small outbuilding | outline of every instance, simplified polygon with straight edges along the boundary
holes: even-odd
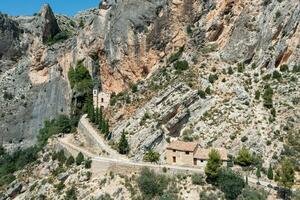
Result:
[[[167,164],[174,165],[190,166],[195,167],[199,166],[200,167],[205,167],[209,158],[209,152],[213,149],[217,150],[219,153],[224,166],[226,166],[228,159],[227,154],[227,150],[224,148],[211,148],[209,149],[201,148],[199,144],[195,142],[194,142],[172,141],[168,146],[166,150],[166,160]]]

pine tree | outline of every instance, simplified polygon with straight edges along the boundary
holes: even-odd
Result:
[[[129,146],[125,133],[124,129],[118,145],[118,150],[120,154],[128,154],[129,150]]]
[[[295,180],[295,175],[294,166],[292,162],[288,159],[284,159],[281,163],[281,166],[279,170],[279,177],[278,183],[279,181],[279,186],[283,187],[283,199],[286,199],[287,194],[290,189],[294,184]]]
[[[209,154],[209,159],[205,168],[205,173],[208,178],[209,179],[213,180],[217,178],[219,171],[221,167],[222,163],[219,152],[217,150],[213,149],[212,149]]]
[[[102,134],[104,134],[105,124],[105,118],[103,118],[101,124],[101,129],[100,129]]]
[[[271,166],[271,164],[268,169],[267,175],[268,179],[272,180],[273,178],[273,170]]]

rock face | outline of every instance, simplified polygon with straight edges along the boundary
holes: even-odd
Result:
[[[198,140],[204,146],[225,146],[234,154],[243,144],[262,155],[268,162],[279,156],[284,144],[283,137],[288,134],[286,124],[293,124],[293,132],[299,125],[299,88],[299,75],[297,71],[300,61],[299,37],[300,33],[299,22],[300,3],[296,0],[287,1],[266,1],[216,0],[199,1],[193,0],[128,0],[112,1],[108,0],[100,3],[99,9],[91,9],[80,13],[74,17],[54,16],[49,6],[44,7],[40,16],[26,17],[15,17],[1,16],[2,34],[12,45],[8,46],[5,40],[0,39],[0,45],[9,50],[2,52],[1,64],[0,81],[0,90],[4,93],[0,97],[0,108],[3,113],[0,119],[0,130],[6,143],[10,141],[17,143],[23,139],[33,144],[35,136],[46,118],[53,118],[59,114],[69,114],[72,95],[67,78],[69,68],[76,65],[77,61],[82,61],[94,77],[99,79],[105,91],[120,93],[116,96],[117,104],[106,111],[110,119],[114,142],[116,143],[123,131],[127,132],[131,149],[130,155],[139,160],[147,150],[154,149],[162,153],[169,139]],[[70,33],[68,39],[49,46],[42,44],[44,40],[62,31]],[[268,84],[273,90],[273,104],[275,111],[264,107],[265,93]],[[188,63],[188,69],[184,70],[179,60]],[[281,79],[272,74],[275,70],[280,73]],[[279,69],[286,64],[289,72]],[[138,89],[134,92],[127,90],[130,86]],[[20,55],[14,49],[22,49]],[[13,60],[10,55],[19,55]]]
[[[5,60],[9,58],[16,58],[20,55],[21,51],[20,46],[19,35],[21,34],[22,30],[20,30],[18,24],[14,21],[10,19],[5,15],[0,13],[0,58],[1,60]],[[4,71],[5,70],[1,69],[2,68],[1,66],[0,70]]]
[[[43,22],[42,35],[43,41],[45,41],[49,38],[51,38],[53,37],[61,31],[58,25],[55,17],[51,8],[47,3],[46,5],[44,5],[40,13],[42,19],[44,23]]]

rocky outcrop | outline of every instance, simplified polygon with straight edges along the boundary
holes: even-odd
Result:
[[[53,13],[52,9],[51,8],[47,3],[46,5],[44,5],[40,13],[43,26],[42,29],[42,35],[43,41],[47,41],[46,40],[53,37],[61,31],[58,25],[56,18]]]
[[[10,19],[7,15],[0,13],[0,57],[1,61],[12,59],[10,60],[17,60],[19,56],[20,56],[22,52],[22,48],[20,44],[20,37],[22,33],[22,29],[20,29],[18,23]],[[5,71],[4,66],[3,67],[1,63],[0,65],[0,69],[1,71]]]

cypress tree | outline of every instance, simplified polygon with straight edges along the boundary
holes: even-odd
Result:
[[[95,114],[95,123],[98,124],[99,122],[99,109],[97,106]]]
[[[267,175],[268,179],[272,180],[273,178],[273,170],[271,166],[271,164],[268,169]]]
[[[102,108],[100,108],[99,113],[99,118],[98,121],[99,119],[99,124],[102,123],[103,117]]]
[[[125,133],[124,129],[118,145],[118,150],[120,154],[127,154],[129,151],[129,146]]]

